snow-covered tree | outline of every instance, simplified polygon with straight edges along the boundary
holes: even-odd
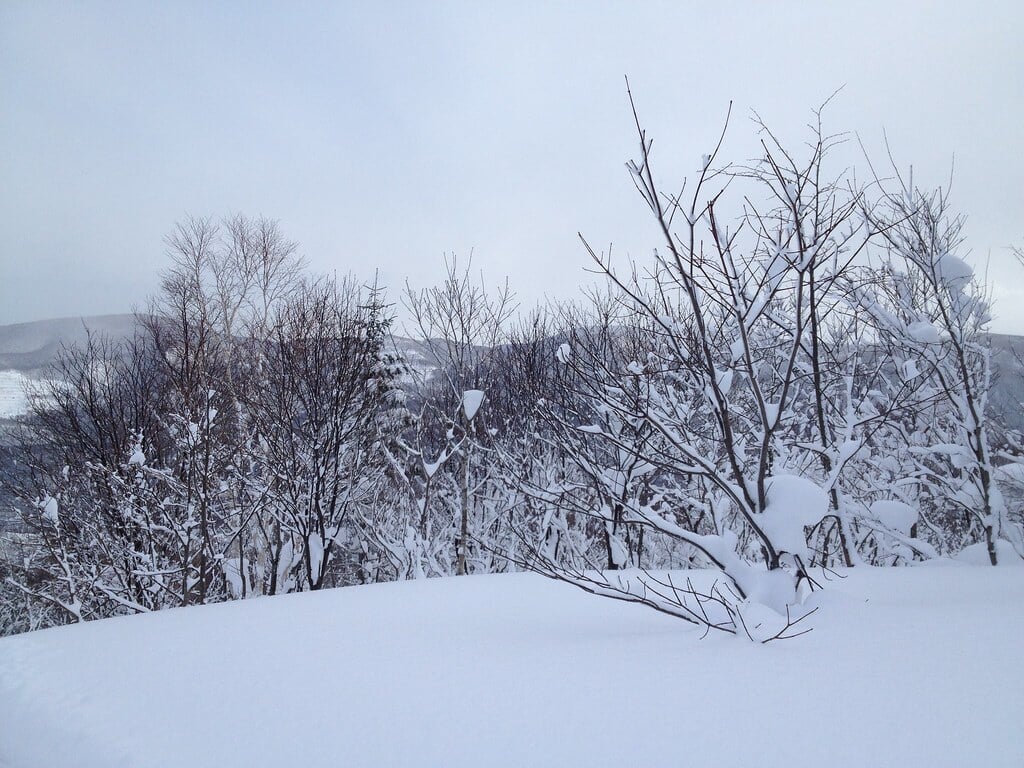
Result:
[[[963,220],[951,212],[948,195],[943,189],[925,192],[898,177],[898,190],[887,194],[870,223],[886,238],[887,258],[877,290],[861,294],[861,302],[873,318],[879,339],[896,357],[895,374],[914,384],[917,399],[899,426],[923,520],[940,549],[955,552],[971,544],[981,543],[992,566],[999,561],[1001,540],[1009,556],[1024,557],[1024,538],[1019,524],[1011,520],[998,482],[992,448],[992,418],[988,400],[993,373],[989,339],[990,297],[963,254]]]
[[[486,451],[494,432],[487,424],[487,399],[490,388],[490,359],[505,341],[506,325],[516,306],[507,285],[492,292],[472,279],[470,265],[461,271],[455,258],[447,262],[444,284],[417,292],[408,286],[404,300],[412,318],[412,332],[436,367],[425,377],[420,377],[418,399],[421,407],[417,438],[410,450],[420,465],[417,496],[421,514],[420,537],[425,538],[431,518],[452,521],[453,569],[459,576],[474,571],[473,564],[491,558],[479,536],[488,526],[487,499],[495,499],[495,478]]]
[[[171,264],[135,338],[117,344],[91,335],[84,347],[65,350],[34,400],[34,413],[26,424],[15,491],[30,533],[20,539],[16,558],[8,558],[7,586],[46,609],[47,621],[60,622],[343,583],[358,566],[339,561],[338,548],[350,545],[350,509],[379,503],[387,463],[384,445],[403,425],[393,363],[383,351],[389,320],[378,291],[362,292],[349,282],[297,279],[300,263],[273,223],[236,218],[217,226],[207,220],[188,219],[168,240]]]
[[[263,385],[249,401],[259,438],[263,468],[252,491],[265,497],[262,523],[275,531],[269,538],[272,559],[267,592],[290,591],[281,581],[290,581],[292,588],[318,589],[341,581],[332,577],[339,552],[351,547],[357,511],[374,505],[387,478],[384,445],[390,410],[396,403],[395,370],[383,357],[389,321],[375,295],[367,297],[353,284],[324,280],[307,286],[277,312],[266,354]]]
[[[588,351],[583,360],[568,343],[559,353],[587,385],[591,420],[575,414],[578,447],[593,439],[605,443],[613,461],[593,462],[593,451],[564,445],[588,476],[602,478],[605,489],[593,499],[603,506],[617,497],[623,510],[610,516],[675,539],[720,573],[717,583],[701,587],[678,585],[647,573],[626,578],[546,560],[540,570],[601,594],[641,602],[707,627],[768,640],[788,635],[801,617],[802,587],[813,585],[807,536],[830,513],[841,518],[841,507],[828,497],[847,460],[860,448],[856,436],[829,430],[836,406],[818,398],[839,395],[843,378],[825,372],[818,352],[829,311],[843,302],[839,280],[875,234],[863,219],[863,193],[848,177],[828,178],[826,159],[835,140],[816,129],[809,156],[798,162],[763,128],[763,157],[753,166],[715,165],[721,144],[702,159],[690,192],[662,194],[651,164],[652,144],[638,124],[642,155],[629,169],[664,241],[649,267],[620,273],[609,258],[589,251],[612,285],[632,325],[643,330],[642,342],[629,360],[600,360]],[[731,216],[725,204],[731,195],[740,201]],[[626,492],[627,483],[643,483],[644,491]]]

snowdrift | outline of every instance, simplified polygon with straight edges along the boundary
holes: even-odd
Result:
[[[766,647],[726,636],[702,640],[687,624],[639,607],[603,600],[533,575],[471,577],[378,585],[177,610],[43,631],[0,640],[0,766],[73,766],[458,766],[1019,766],[1024,764],[1024,666],[1019,658],[1024,634],[1024,569],[953,566],[945,568],[857,569],[831,578],[811,635]]]

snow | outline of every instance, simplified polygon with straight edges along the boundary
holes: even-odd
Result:
[[[316,578],[319,576],[319,572],[322,565],[325,548],[324,539],[316,532],[310,532],[307,538],[308,545],[307,550],[309,554],[310,568]]]
[[[462,402],[464,414],[467,421],[473,421],[479,409],[484,397],[484,392],[480,390],[468,390],[463,393],[463,398]]]
[[[946,252],[936,260],[936,271],[938,275],[952,290],[963,291],[973,279],[973,268],[960,258]]]
[[[990,567],[990,558],[987,547],[983,541],[963,548],[955,557],[956,561],[972,565]],[[1015,552],[1013,547],[1009,542],[999,538],[995,543],[996,555],[1002,567],[1019,567],[1024,566],[1024,560]]]
[[[901,369],[903,377],[908,380],[912,380],[922,374],[915,360],[907,360],[902,364]]]
[[[1024,666],[1018,662],[1024,626],[1024,580],[1019,569],[962,566],[945,568],[855,569],[821,577],[827,589],[810,597],[821,606],[809,636],[767,646],[715,635],[704,640],[684,623],[638,606],[592,597],[565,585],[524,574],[414,581],[242,601],[58,628],[0,640],[0,765],[106,767],[447,765],[452,766],[829,766],[1020,766],[1024,750]]]
[[[909,505],[897,500],[877,500],[870,505],[870,512],[873,518],[888,528],[909,537],[913,525],[918,521],[918,511]]]
[[[12,370],[2,370],[0,374],[0,418],[12,418],[23,415],[28,412],[28,401],[25,390],[25,385],[30,380],[18,371]]]
[[[622,568],[626,566],[628,562],[628,550],[625,544],[619,535],[613,535],[609,538],[611,554],[611,560],[617,567]]]
[[[941,339],[939,331],[934,325],[926,321],[921,321],[908,324],[905,331],[912,340],[925,344],[936,344],[940,343]]]
[[[757,516],[759,524],[777,550],[806,557],[806,538],[804,527],[817,524],[827,512],[828,496],[822,488],[808,479],[794,475],[774,475],[766,481],[766,507],[764,512]]]
[[[715,373],[717,383],[723,394],[728,394],[731,388],[734,374],[733,369],[727,369],[725,370],[716,370]]]
[[[241,571],[239,558],[225,558],[221,564],[230,591],[233,597],[238,598],[242,596],[243,592],[243,580]]]
[[[997,480],[1012,487],[1016,485],[1024,486],[1024,463],[1018,462],[1011,462],[995,468],[993,472]]]
[[[59,507],[57,499],[47,494],[40,504],[40,508],[43,518],[55,526],[59,526]]]
[[[746,346],[742,337],[741,337],[734,340],[730,345],[731,362],[735,363],[743,358],[746,348]]]

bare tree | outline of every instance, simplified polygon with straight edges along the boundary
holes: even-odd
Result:
[[[845,524],[838,497],[828,498],[845,464],[859,448],[855,435],[836,435],[829,422],[842,395],[841,378],[828,375],[821,352],[826,322],[845,305],[839,281],[877,233],[863,223],[864,193],[849,177],[828,178],[825,161],[836,140],[814,125],[809,156],[798,161],[762,126],[762,158],[752,166],[715,166],[722,139],[702,161],[692,189],[666,194],[659,189],[651,162],[652,144],[636,120],[642,155],[629,169],[663,239],[649,269],[618,273],[610,259],[586,247],[617,293],[627,326],[643,330],[630,360],[605,361],[568,343],[560,355],[586,384],[595,420],[573,423],[580,413],[561,422],[581,433],[576,446],[599,440],[618,453],[616,465],[586,470],[603,478],[624,509],[618,518],[678,540],[720,573],[719,582],[707,587],[681,587],[651,575],[626,579],[555,562],[534,551],[541,571],[610,596],[644,603],[707,627],[769,640],[788,635],[798,620],[790,611],[801,603],[801,585],[816,585],[808,569],[807,535],[831,512]],[[629,493],[609,479],[628,477],[649,489]],[[738,188],[736,218],[729,221],[724,200]],[[588,452],[571,448],[582,468],[592,463]]]
[[[505,342],[506,324],[515,310],[515,303],[507,284],[491,293],[473,281],[469,265],[462,271],[454,258],[446,263],[447,274],[442,286],[416,291],[407,286],[405,303],[413,319],[414,334],[427,351],[428,358],[437,364],[436,373],[420,383],[424,409],[419,419],[435,434],[433,441],[424,433],[417,450],[424,464],[422,523],[426,524],[427,512],[426,501],[433,498],[436,504],[455,501],[449,494],[430,493],[438,484],[437,470],[458,472],[458,481],[451,490],[457,497],[457,532],[455,536],[455,574],[463,575],[469,572],[471,532],[474,502],[489,481],[487,461],[481,461],[480,447],[488,435],[480,409],[489,388],[487,378],[489,356]]]
[[[388,412],[395,403],[394,369],[382,357],[389,322],[375,293],[365,297],[351,281],[323,280],[306,286],[274,315],[274,329],[266,356],[265,382],[251,400],[267,470],[265,493],[270,514],[264,523],[276,527],[275,539],[284,541],[294,563],[280,562],[284,547],[277,545],[269,592],[281,591],[279,575],[298,575],[297,586],[316,590],[329,584],[335,555],[351,535],[353,510],[374,505],[379,487],[386,479],[386,463],[383,451]]]
[[[953,215],[946,190],[923,192],[897,174],[897,188],[884,196],[885,205],[871,221],[885,239],[888,251],[883,291],[863,296],[862,303],[870,311],[880,338],[900,354],[902,374],[917,380],[916,424],[902,432],[915,466],[915,473],[936,514],[947,516],[939,524],[947,535],[954,532],[958,518],[967,521],[963,540],[952,543],[954,549],[982,540],[992,566],[999,561],[997,542],[1003,538],[1024,557],[1024,538],[1019,527],[1009,519],[1005,501],[994,476],[995,465],[991,448],[991,418],[988,401],[992,377],[991,351],[988,339],[990,296],[961,254],[963,218]]]

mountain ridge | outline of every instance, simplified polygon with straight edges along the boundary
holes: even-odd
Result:
[[[107,335],[116,341],[131,336],[140,325],[136,314],[107,314],[87,316],[74,316],[4,325],[0,325],[0,372],[13,371],[27,378],[40,378],[63,347],[84,343],[90,333]],[[1024,336],[998,333],[991,333],[994,382],[991,400],[993,410],[1009,428],[1024,430]],[[436,367],[437,363],[431,360],[430,344],[396,335],[393,339],[396,351],[403,355],[411,365],[422,370]]]

